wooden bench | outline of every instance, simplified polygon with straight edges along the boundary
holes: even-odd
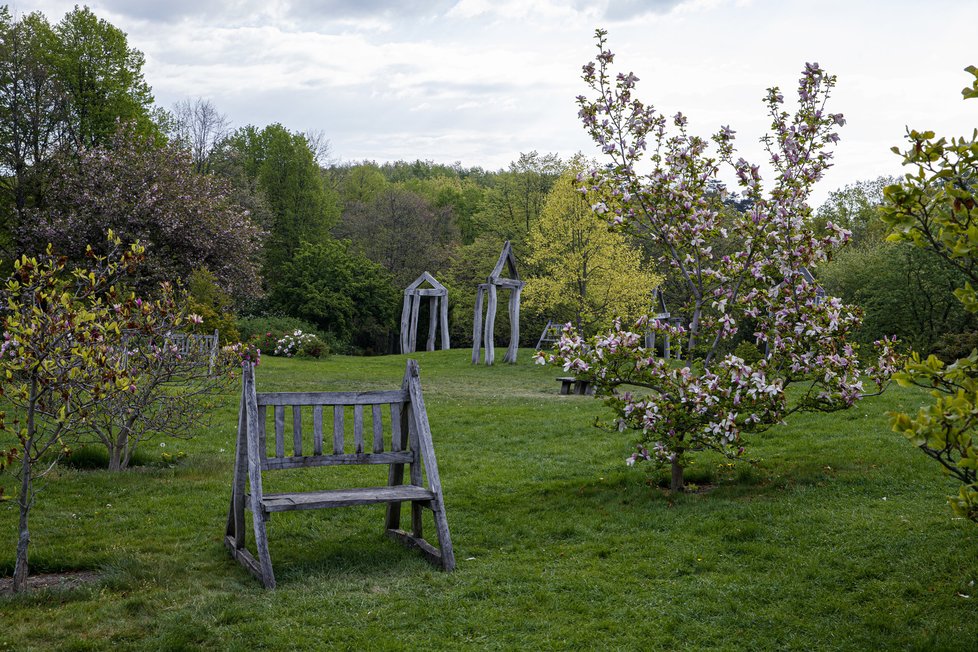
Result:
[[[256,393],[252,364],[243,367],[243,382],[231,502],[227,522],[225,542],[233,557],[269,588],[276,586],[268,546],[266,523],[274,512],[387,503],[386,536],[420,550],[432,563],[449,572],[455,563],[431,434],[423,400],[417,362],[409,359],[401,390],[364,392]],[[389,464],[387,485],[284,493],[263,493],[262,473],[283,469],[378,464]],[[422,511],[425,507],[433,512],[439,549],[424,540],[422,534]],[[251,509],[257,559],[245,546],[245,509]],[[411,532],[400,529],[401,503],[411,502]],[[332,408],[332,442],[324,441],[323,425],[326,408]],[[352,411],[354,440],[352,448],[344,440],[346,414]],[[285,414],[292,413],[291,452],[286,452]],[[274,450],[269,451],[265,428],[270,415],[274,433]],[[389,437],[385,435],[383,413],[389,413]],[[364,414],[370,414],[371,432],[365,433]],[[312,424],[311,443],[302,424]],[[409,465],[409,483],[404,485],[404,466]],[[245,493],[247,480],[251,493]],[[385,451],[385,439],[391,444]]]
[[[594,387],[589,380],[572,377],[559,377],[555,379],[562,383],[560,393],[562,395],[568,395],[572,393],[580,395],[594,395]]]

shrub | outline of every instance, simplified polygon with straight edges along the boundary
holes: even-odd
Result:
[[[285,335],[300,330],[304,333],[311,333],[325,341],[323,335],[314,324],[298,318],[281,315],[262,315],[256,316],[238,317],[237,326],[242,341],[264,341],[269,338],[271,346],[262,348],[263,351],[272,352],[278,339],[280,339]]]
[[[276,346],[272,352],[273,355],[287,357],[299,357],[320,358],[328,355],[329,351],[325,343],[313,333],[304,333],[299,329],[290,334],[287,334],[276,342]]]

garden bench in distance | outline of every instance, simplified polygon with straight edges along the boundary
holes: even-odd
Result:
[[[455,564],[431,433],[422,395],[417,361],[408,359],[401,390],[364,392],[256,393],[252,364],[244,364],[242,390],[231,502],[227,522],[225,543],[233,556],[268,588],[276,586],[269,553],[266,522],[274,512],[387,503],[386,536],[421,550],[431,562],[449,572]],[[266,494],[262,490],[262,472],[278,470],[327,466],[389,464],[387,486]],[[440,548],[436,548],[422,538],[422,508],[432,510]],[[251,509],[257,559],[245,548],[245,509]],[[353,452],[344,452],[350,447],[344,440],[344,422],[348,407],[353,412]],[[326,442],[324,452],[323,415],[325,407],[332,407],[333,429],[332,442]],[[400,529],[401,503],[411,502],[411,533]],[[286,455],[285,416],[288,407],[292,416],[292,454]],[[303,421],[312,424],[311,454],[303,454]],[[271,456],[266,443],[266,421],[271,411],[274,431],[274,449]],[[390,451],[386,451],[382,414],[387,408],[390,416]],[[372,436],[364,439],[364,412],[371,413]],[[409,484],[404,484],[404,464],[409,465]],[[311,413],[309,421],[303,418],[303,412]],[[422,476],[422,463],[428,486]],[[247,480],[251,493],[245,492]]]
[[[572,377],[559,377],[555,379],[562,383],[560,393],[562,395],[570,395],[573,388],[573,394],[586,395],[593,395],[595,391],[594,387],[589,380]]]

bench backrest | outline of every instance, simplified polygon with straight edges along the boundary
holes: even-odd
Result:
[[[239,450],[239,454],[247,457],[248,474],[252,492],[260,497],[262,493],[261,473],[268,470],[343,465],[392,464],[392,470],[410,464],[410,483],[422,486],[422,463],[429,488],[440,496],[441,486],[416,361],[408,359],[401,390],[353,392],[290,392],[256,393],[253,366],[244,364],[240,429],[246,433],[247,451]],[[353,420],[353,443],[346,441],[346,421],[349,413]],[[333,424],[330,443],[325,425],[331,416]],[[286,434],[286,414],[291,414],[291,433]],[[366,414],[370,415],[370,431],[366,427]],[[272,451],[268,445],[270,437],[274,437]],[[311,424],[311,434],[306,431],[305,424]]]
[[[262,470],[338,465],[412,463],[416,461],[416,446],[411,445],[410,419],[411,402],[409,390],[300,393],[296,392],[256,393],[258,448]],[[347,425],[352,417],[353,442],[347,441]],[[286,415],[291,419],[291,432],[286,432]]]

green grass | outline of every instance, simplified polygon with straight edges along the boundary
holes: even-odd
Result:
[[[978,588],[978,531],[971,523],[953,519],[944,498],[957,489],[931,462],[886,427],[886,410],[915,408],[927,395],[897,388],[840,415],[806,415],[752,440],[749,450],[758,464],[727,466],[718,458],[700,457],[687,476],[708,490],[688,495],[670,495],[644,467],[628,468],[629,436],[603,432],[590,425],[605,409],[590,397],[558,397],[555,368],[533,367],[525,350],[519,365],[471,366],[468,350],[418,354],[459,568],[450,575],[435,570],[418,555],[383,538],[383,507],[276,514],[268,529],[279,588],[269,593],[228,556],[222,544],[237,415],[237,394],[231,390],[212,428],[189,441],[169,442],[166,450],[185,450],[189,456],[172,469],[150,464],[123,474],[67,467],[49,480],[32,515],[32,572],[99,569],[103,580],[87,587],[0,598],[0,650],[203,649],[443,649],[964,650],[978,647],[976,607]],[[400,385],[403,356],[297,361],[265,358],[257,373],[259,390],[374,389]],[[16,506],[0,502],[0,575],[11,575],[14,557]]]

